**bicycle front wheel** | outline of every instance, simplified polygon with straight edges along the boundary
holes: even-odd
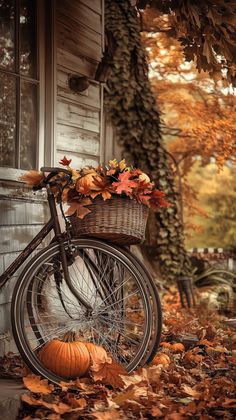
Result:
[[[62,376],[45,366],[40,359],[40,354],[45,344],[55,339],[62,339],[65,333],[71,331],[75,332],[78,341],[93,342],[104,347],[114,360],[124,365],[128,372],[145,363],[150,357],[150,353],[153,347],[150,343],[153,336],[153,309],[152,292],[148,277],[138,269],[138,265],[119,249],[99,241],[91,239],[72,240],[73,250],[73,257],[68,260],[69,273],[73,289],[70,288],[64,278],[58,245],[53,245],[38,254],[26,267],[18,280],[14,290],[12,302],[12,326],[14,337],[20,353],[23,359],[32,371],[43,376],[56,383],[72,377],[66,375]],[[78,301],[73,290],[83,298],[83,302],[87,302],[90,309]]]

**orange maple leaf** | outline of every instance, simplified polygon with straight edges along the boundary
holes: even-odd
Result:
[[[127,193],[132,193],[133,189],[133,188],[137,187],[137,181],[130,179],[131,175],[132,174],[128,171],[126,171],[124,172],[119,174],[118,181],[119,182],[114,182],[113,181],[112,186],[115,187],[115,192],[118,194],[122,194],[122,192]]]
[[[111,193],[114,192],[114,188],[111,186],[110,181],[108,178],[104,177],[99,179],[94,179],[94,183],[98,190],[98,191],[93,192],[89,195],[93,198],[101,194],[103,198],[103,200],[106,200],[111,198]]]
[[[91,212],[92,211],[87,208],[83,206],[86,206],[92,204],[91,200],[89,198],[86,198],[75,201],[71,201],[69,204],[69,207],[66,212],[66,215],[69,216],[76,214],[77,217],[81,219],[83,219],[87,214]]]
[[[91,191],[91,183],[89,182],[90,181],[84,180],[82,185],[81,186],[80,179],[76,182],[76,186],[75,187],[77,191],[81,194],[85,195],[89,195]]]

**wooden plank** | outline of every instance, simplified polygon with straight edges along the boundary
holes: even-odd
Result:
[[[60,47],[76,56],[82,55],[89,58],[96,60],[98,63],[101,59],[102,55],[101,40],[101,36],[99,40],[99,35],[97,35],[97,43],[88,38],[88,35],[85,30],[83,31],[79,30],[77,26],[73,27],[68,21],[61,23],[63,22],[58,22],[57,27],[57,45]]]
[[[80,105],[76,105],[72,103],[66,101],[58,100],[57,105],[57,114],[58,122],[67,125],[80,128],[94,132],[99,134],[100,128],[100,115],[98,110]]]
[[[10,330],[11,326],[10,315],[10,305],[11,304],[8,303],[0,305],[0,333],[3,333]],[[1,351],[6,351],[5,349],[3,350],[1,348]]]
[[[97,13],[78,0],[57,0],[57,9],[60,13],[73,19],[79,23],[90,28],[100,34],[102,33],[101,14]]]
[[[81,2],[82,3],[91,9],[100,14],[102,13],[102,1],[100,0],[80,0]]]
[[[68,80],[69,74],[64,70],[58,69],[57,74],[57,94],[62,97],[66,98],[73,102],[91,106],[93,107],[100,108],[101,104],[100,93],[100,87],[98,83],[90,83],[89,88],[81,93],[76,93],[69,89]],[[77,73],[77,75],[82,76]]]
[[[90,43],[90,41],[98,45],[99,46],[101,46],[102,42],[102,35],[97,33],[95,30],[88,27],[80,24],[78,26],[78,22],[72,17],[72,18],[63,14],[59,11],[57,11],[57,16],[56,18],[57,26],[62,25],[71,30],[79,40],[81,36],[82,37],[86,38]]]
[[[98,64],[96,61],[91,60],[86,57],[79,57],[74,55],[68,51],[65,50],[61,48],[57,48],[57,64],[63,66],[64,68],[76,73],[79,69],[80,74],[84,75],[91,79],[94,79],[96,71]]]
[[[0,255],[0,273],[1,275],[4,271],[4,255],[2,255],[4,254]],[[1,292],[0,295],[1,297]]]
[[[0,295],[0,305],[11,302],[12,292],[18,277],[16,276],[14,276],[2,287]]]
[[[60,124],[57,124],[57,141],[56,146],[58,150],[65,150],[71,152],[94,155],[97,156],[99,155],[99,147],[100,141],[99,134],[94,133],[85,131],[77,128],[64,125]]]
[[[99,163],[99,158],[93,157],[95,158],[72,153],[70,153],[70,157],[72,160],[71,165],[73,168],[80,169],[86,166],[92,166],[96,167]],[[61,160],[63,157],[67,152],[65,151],[58,151],[57,154],[57,160]]]
[[[49,216],[49,212],[47,206],[47,204],[37,203],[24,202],[23,200],[14,200],[8,199],[10,200],[0,200],[0,225],[10,225],[39,224],[43,223],[47,220]]]
[[[24,249],[27,245],[39,231],[42,227],[42,225],[31,225],[27,226],[23,225],[21,226],[0,226],[0,237],[4,239],[1,244],[1,253],[6,253],[20,251]]]

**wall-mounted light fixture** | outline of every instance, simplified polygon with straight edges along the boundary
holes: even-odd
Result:
[[[69,87],[72,91],[76,93],[80,93],[88,89],[90,83],[89,79],[85,76],[80,76],[73,74],[68,76],[68,83]]]

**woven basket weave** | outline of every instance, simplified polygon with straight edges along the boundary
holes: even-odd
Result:
[[[89,236],[101,238],[117,244],[129,245],[139,243],[145,239],[145,231],[148,214],[148,210],[147,206],[138,203],[134,200],[127,198],[123,198],[116,196],[105,201],[99,198],[95,198],[92,204],[85,207],[91,210],[91,213],[87,214],[82,220],[73,215],[69,218],[72,226],[72,237],[82,237]]]

